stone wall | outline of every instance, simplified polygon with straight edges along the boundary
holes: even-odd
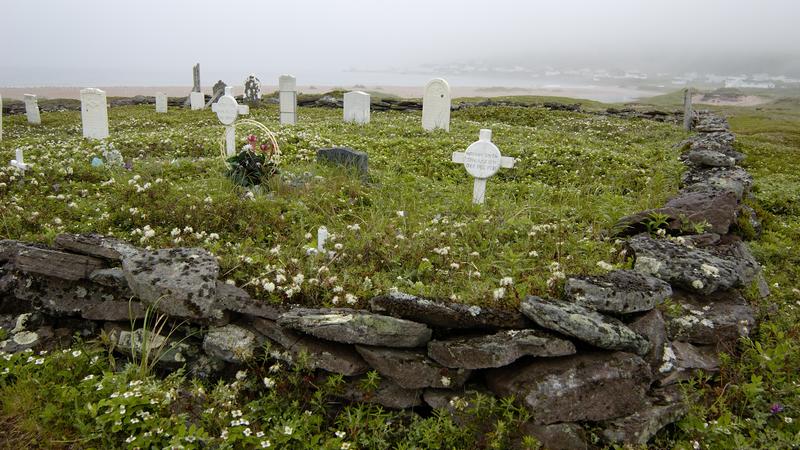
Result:
[[[518,310],[501,310],[436,301],[394,292],[371,299],[369,310],[315,309],[269,304],[251,298],[244,290],[220,281],[216,257],[200,248],[145,250],[113,238],[96,235],[58,235],[52,248],[10,240],[0,241],[0,325],[8,332],[0,351],[15,352],[67,344],[75,333],[88,338],[104,331],[120,353],[136,352],[142,341],[141,322],[150,307],[169,316],[176,322],[187,323],[172,337],[160,366],[168,371],[184,365],[196,377],[215,377],[266,351],[268,356],[290,363],[302,360],[312,369],[345,375],[348,387],[342,395],[347,400],[375,402],[390,408],[453,408],[478,392],[514,397],[534,414],[524,431],[542,440],[547,448],[586,448],[584,426],[599,427],[607,442],[644,443],[659,429],[681,417],[687,408],[675,384],[699,371],[713,373],[719,369],[718,351],[734,349],[739,338],[748,335],[756,325],[752,308],[739,291],[757,281],[763,295],[769,295],[758,265],[739,236],[744,223],[752,231],[760,227],[752,210],[742,204],[753,181],[738,163],[745,157],[731,148],[734,139],[724,119],[702,112],[695,123],[698,133],[684,144],[687,169],[681,191],[662,208],[622,218],[614,233],[626,240],[633,267],[599,276],[568,276],[562,298],[526,297]],[[371,368],[382,374],[378,390],[366,396],[358,381]],[[655,236],[643,232],[657,212],[665,225]]]

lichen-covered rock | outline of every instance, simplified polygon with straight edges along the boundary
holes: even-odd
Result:
[[[565,294],[576,303],[603,312],[622,314],[651,310],[661,303],[673,293],[669,284],[657,278],[628,270],[617,270],[601,276],[572,277],[567,280],[565,286]]]
[[[344,343],[391,347],[418,347],[423,346],[430,340],[432,332],[426,325],[402,319],[356,310],[342,308],[322,309],[297,308],[283,314],[277,319],[280,325],[295,329],[310,334],[319,338]]]
[[[520,306],[523,313],[540,326],[578,339],[603,349],[628,351],[643,355],[647,354],[650,348],[648,341],[634,332],[620,321],[603,315],[595,311],[576,304],[554,299],[545,299],[533,296],[528,296],[522,301]]]
[[[336,394],[342,398],[354,402],[361,402],[374,404],[378,404],[384,407],[392,409],[403,409],[416,407],[422,405],[422,391],[417,389],[404,389],[396,383],[388,379],[381,379],[378,385],[375,389],[365,389],[365,378],[357,378],[347,379],[345,385],[344,390]]]
[[[544,332],[532,329],[523,330],[506,330],[490,335],[452,338],[441,340],[434,340],[428,343],[428,354],[433,360],[446,367],[470,369],[497,368],[510,364],[523,356],[550,357],[574,354],[576,350],[574,344]]]
[[[631,330],[644,337],[649,341],[651,347],[649,352],[642,357],[651,365],[651,371],[654,375],[658,373],[658,370],[663,363],[664,346],[668,343],[665,321],[659,309],[655,309],[629,323],[628,326]]]
[[[740,167],[736,166],[732,167],[692,167],[684,174],[682,182],[686,191],[707,191],[711,189],[727,190],[735,193],[737,200],[741,201],[750,190],[753,183],[753,179],[747,171]]]
[[[27,350],[37,350],[47,346],[54,335],[53,329],[49,326],[43,326],[31,331],[23,330],[11,334],[6,340],[0,341],[0,351],[8,353],[18,353]]]
[[[719,257],[705,249],[693,249],[666,239],[654,239],[643,233],[628,240],[628,246],[635,259],[634,270],[649,275],[654,276],[668,282],[674,287],[680,287],[690,291],[709,294],[715,291],[745,286],[753,280],[758,271],[753,269],[747,261],[737,257]]]
[[[368,371],[369,367],[353,346],[319,339],[306,335],[300,334],[279,325],[273,321],[267,319],[257,318],[252,321],[253,328],[257,331],[278,344],[288,352],[288,358],[281,352],[272,352],[271,355],[290,363],[294,364],[301,358],[301,354],[305,355],[307,367],[311,369],[320,369],[349,376],[359,375]]]
[[[719,368],[720,362],[717,350],[712,346],[696,346],[692,344],[684,342],[675,341],[665,348],[664,359],[664,363],[660,369],[659,382],[660,386],[665,386],[689,379],[699,371],[709,374],[718,372]]]
[[[620,352],[597,352],[554,358],[545,358],[522,364],[518,364],[488,371],[486,377],[489,388],[500,397],[513,395],[533,413],[533,421],[538,424],[548,424],[564,422],[608,420],[629,415],[645,406],[645,393],[650,383],[650,369],[646,362],[636,355]]]
[[[693,150],[688,153],[687,158],[691,163],[702,166],[715,167],[733,167],[736,163],[736,159],[718,151],[707,149],[700,150]]]
[[[372,347],[357,345],[356,349],[370,366],[405,389],[418,389],[431,387],[436,388],[455,388],[463,385],[471,373],[471,370],[445,368],[427,357],[424,352],[417,350],[404,350],[388,348]]]
[[[748,337],[755,324],[754,310],[737,290],[715,292],[708,296],[701,296],[682,291],[676,291],[673,299],[677,308],[665,309],[668,334],[670,339],[698,344],[729,344],[734,343],[741,337]]]
[[[210,328],[203,341],[203,348],[208,355],[222,360],[228,362],[240,364],[245,362],[253,357],[257,348],[262,344],[263,338],[252,331],[232,324],[221,327],[214,327]]]
[[[241,314],[273,320],[276,320],[282,312],[285,312],[286,308],[268,303],[265,301],[252,299],[247,292],[240,288],[223,282],[217,281],[216,286],[216,294],[218,306],[224,309]]]
[[[128,289],[127,281],[121,268],[117,267],[112,268],[105,268],[96,270],[89,274],[89,280],[94,283],[113,288],[127,291]]]
[[[112,237],[104,236],[97,234],[58,234],[55,240],[55,246],[65,250],[81,254],[112,261],[120,261],[126,256],[131,256],[139,251],[138,247],[133,246],[126,242]]]
[[[462,329],[484,328],[488,329],[509,328],[514,329],[525,328],[529,325],[525,317],[518,311],[468,305],[435,301],[399,292],[392,292],[374,298],[369,302],[373,311],[441,328]]]
[[[206,250],[198,248],[177,248],[152,251],[143,251],[123,258],[122,266],[127,282],[134,293],[145,305],[152,305],[159,311],[174,317],[194,319],[204,319],[221,320],[224,316],[216,301],[216,284],[219,268],[215,257]]]
[[[660,430],[667,425],[677,421],[686,414],[688,408],[682,403],[662,405],[651,405],[629,416],[603,424],[602,436],[611,443],[635,445],[645,445]]]
[[[92,272],[103,267],[103,261],[89,256],[79,255],[20,244],[16,249],[16,253],[13,260],[15,269],[26,273],[43,275],[64,280],[76,280],[87,279]]]

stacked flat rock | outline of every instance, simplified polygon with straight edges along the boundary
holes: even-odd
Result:
[[[672,294],[671,285],[657,278],[627,270],[617,270],[602,276],[593,276],[569,278],[565,285],[565,294],[577,304],[603,312],[619,314],[625,314],[652,310]]]

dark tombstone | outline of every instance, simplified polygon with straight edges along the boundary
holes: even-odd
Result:
[[[225,87],[228,87],[222,80],[218,80],[214,85],[212,89],[213,93],[210,100],[206,103],[206,107],[210,107],[214,103],[218,101],[225,93]]]
[[[259,79],[255,75],[251,75],[245,80],[244,87],[244,91],[243,100],[247,103],[252,104],[256,104],[260,102],[261,98],[261,84]]]
[[[324,148],[317,151],[317,163],[327,163],[355,169],[361,177],[366,177],[368,173],[368,154],[348,148]]]

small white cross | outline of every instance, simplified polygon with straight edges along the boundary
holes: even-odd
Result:
[[[249,114],[249,106],[245,105],[239,105],[232,94],[232,87],[225,87],[225,93],[217,102],[212,105],[212,111],[216,113],[219,120],[226,128],[225,134],[226,142],[226,155],[231,156],[236,153],[235,130],[234,123],[240,114],[244,115]]]
[[[24,163],[24,157],[22,148],[16,148],[16,159],[10,161],[10,165],[16,168],[24,173],[32,165]]]
[[[468,173],[474,177],[473,198],[473,204],[484,204],[486,185],[487,179],[496,174],[500,168],[513,168],[516,161],[514,158],[502,156],[498,148],[491,141],[492,131],[488,129],[480,129],[479,140],[470,145],[465,152],[454,152],[452,155],[452,162],[463,164]]]

